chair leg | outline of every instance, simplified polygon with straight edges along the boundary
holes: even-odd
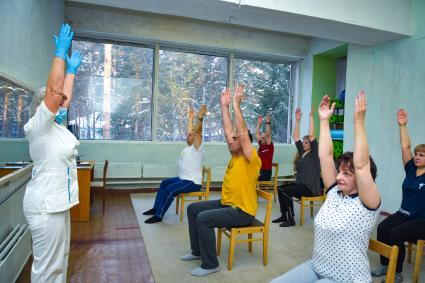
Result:
[[[268,263],[268,231],[265,231],[263,234],[263,264],[265,267]]]
[[[231,229],[230,245],[229,247],[228,264],[228,270],[230,271],[232,270],[234,254],[236,235],[235,229]]]
[[[176,198],[176,214],[178,214],[179,210],[180,195],[177,195]]]
[[[221,252],[221,247],[222,233],[222,229],[218,228],[217,231],[217,256],[220,256]]]
[[[184,200],[185,197],[183,193],[180,198],[181,198],[180,213],[180,221],[184,220],[183,219],[184,213],[184,202],[185,198]]]
[[[248,244],[248,249],[251,254],[252,252],[252,233],[249,233],[248,236],[248,241],[249,239]]]
[[[416,257],[414,270],[413,283],[418,283],[419,281],[419,277],[421,264],[422,256],[424,245],[424,240],[418,240],[417,242],[416,253]]]
[[[313,201],[310,201],[310,210],[311,218],[313,218],[314,210],[314,208]]]
[[[276,204],[277,194],[277,186],[275,186],[274,189],[274,201]]]
[[[104,214],[105,210],[105,202],[106,188],[103,188],[102,191],[103,204],[102,207],[102,214]]]
[[[301,207],[300,210],[301,208],[300,213],[300,225],[303,226],[304,222],[304,213],[305,207],[303,198],[301,198],[301,202],[300,203]]]
[[[411,263],[412,257],[412,243],[408,242],[407,245],[407,262],[410,263]]]

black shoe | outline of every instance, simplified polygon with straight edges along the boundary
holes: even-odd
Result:
[[[284,217],[283,215],[281,216],[280,217],[273,220],[272,219],[272,223],[276,223],[285,222],[287,221],[287,217]]]
[[[288,221],[284,222],[279,225],[281,227],[288,227],[295,226],[295,222],[293,218],[289,218]]]
[[[162,220],[162,218],[159,218],[155,216],[152,216],[152,217],[146,220],[145,219],[145,223],[149,224],[158,223],[156,222],[161,222]]]
[[[144,212],[143,211],[143,215],[154,215],[156,211],[155,208],[153,208]]]

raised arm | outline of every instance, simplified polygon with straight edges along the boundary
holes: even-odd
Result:
[[[271,124],[271,119],[270,114],[267,114],[266,117],[266,132],[265,130],[266,137],[266,141],[267,145],[270,145],[272,141],[271,127],[270,122]]]
[[[73,33],[70,26],[67,23],[61,26],[61,31],[59,37],[55,37],[55,41],[56,49],[55,54],[48,78],[46,89],[46,93],[44,97],[44,101],[47,107],[51,112],[56,113],[61,105],[67,98],[65,94],[63,94],[64,82],[65,60],[70,46],[72,41]]]
[[[228,144],[228,145],[232,143],[233,143],[233,127],[232,122],[230,116],[229,106],[232,99],[230,93],[230,89],[226,89],[222,92],[221,97],[222,118],[222,122],[224,130],[225,137]]]
[[[197,115],[198,120],[195,127],[194,128],[195,135],[194,136],[194,145],[196,149],[199,149],[202,143],[202,135],[203,123],[203,119],[205,115],[207,110],[207,106],[206,105],[202,105],[198,113],[198,117]]]
[[[322,99],[318,109],[319,119],[320,117],[320,133],[319,154],[320,164],[322,172],[322,178],[326,189],[336,182],[336,178],[337,174],[333,157],[333,146],[330,133],[329,120],[332,115],[334,111],[335,103],[330,104],[330,99],[326,94]]]
[[[80,66],[81,60],[81,55],[79,51],[74,51],[71,57],[67,56],[66,59],[67,68],[65,77],[64,82],[63,93],[67,96],[67,100],[63,103],[62,107],[67,108],[69,108],[69,106],[72,100],[73,92],[73,88],[75,76],[79,66]]]
[[[411,149],[411,143],[407,128],[408,116],[407,112],[403,109],[400,109],[397,113],[397,118],[399,126],[400,137],[400,141],[402,154],[402,160],[404,166],[407,162],[413,158],[413,157]]]
[[[353,160],[358,192],[361,202],[368,207],[372,209],[378,208],[380,204],[380,195],[377,186],[373,179],[370,168],[371,167],[369,155],[368,146],[364,122],[367,106],[365,94],[362,90],[357,96],[355,102],[354,125],[354,153]]]
[[[300,121],[302,116],[302,112],[301,112],[300,108],[297,108],[295,112],[295,124],[293,132],[293,138],[294,142],[296,142],[300,140]]]
[[[252,154],[253,150],[253,147],[248,134],[248,130],[245,122],[240,108],[240,104],[243,98],[244,85],[242,84],[238,86],[238,87],[234,95],[233,103],[234,115],[236,130],[244,157],[250,162]]]
[[[195,116],[195,112],[194,112],[193,108],[190,107],[189,111],[188,112],[188,118],[187,133],[189,133],[194,130],[193,121]]]
[[[258,143],[260,143],[260,137],[261,139],[260,133],[260,129],[263,119],[264,118],[260,115],[259,114],[257,124],[255,130],[255,132]]]
[[[309,140],[312,141],[316,138],[315,136],[314,119],[314,109],[312,106],[312,108],[309,115]]]

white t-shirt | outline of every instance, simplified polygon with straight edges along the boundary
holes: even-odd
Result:
[[[312,265],[316,272],[325,277],[332,279],[336,282],[372,282],[369,262],[367,254],[370,235],[376,221],[378,214],[378,210],[369,210],[362,204],[358,195],[347,196],[343,196],[336,185],[327,192],[326,200],[320,209],[314,221],[315,228],[314,251],[313,249]]]
[[[200,146],[197,151],[193,143],[191,146],[186,146],[183,150],[180,155],[178,166],[178,177],[181,179],[192,181],[196,184],[202,185],[202,168],[204,152],[203,142]]]
[[[23,203],[24,207],[24,211],[35,213],[52,213],[66,210],[79,203],[78,196],[78,187],[76,163],[77,147],[79,143],[75,136],[62,125],[57,124],[54,120],[56,115],[49,110],[43,101],[38,107],[36,113],[28,122],[24,127],[24,131],[29,142],[29,151],[34,164],[32,178],[27,185]]]

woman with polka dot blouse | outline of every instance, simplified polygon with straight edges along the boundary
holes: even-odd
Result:
[[[397,114],[397,118],[399,126],[402,160],[406,174],[405,178],[402,185],[402,201],[400,209],[395,213],[389,216],[378,225],[377,234],[377,239],[389,245],[398,245],[399,251],[397,261],[395,281],[396,283],[404,281],[401,275],[405,256],[405,248],[404,243],[407,241],[414,243],[419,239],[425,239],[425,144],[421,144],[415,147],[413,157],[411,149],[411,144],[407,128],[408,117],[407,113],[404,109],[400,109]],[[381,276],[387,274],[388,262],[387,258],[381,257],[381,266],[372,272],[372,276]]]
[[[364,120],[367,106],[365,94],[362,90],[355,99],[354,125],[354,152],[346,152],[337,160],[338,170],[336,169],[333,157],[333,149],[329,125],[329,120],[333,113],[335,105],[331,105],[329,96],[324,96],[319,106],[320,130],[319,156],[323,179],[327,195],[326,199],[314,221],[315,231],[313,255],[311,259],[272,281],[274,283],[278,282],[293,283],[328,282],[372,282],[367,254],[369,238],[377,217],[381,200],[379,192],[374,180],[376,176],[376,167],[369,155]]]

